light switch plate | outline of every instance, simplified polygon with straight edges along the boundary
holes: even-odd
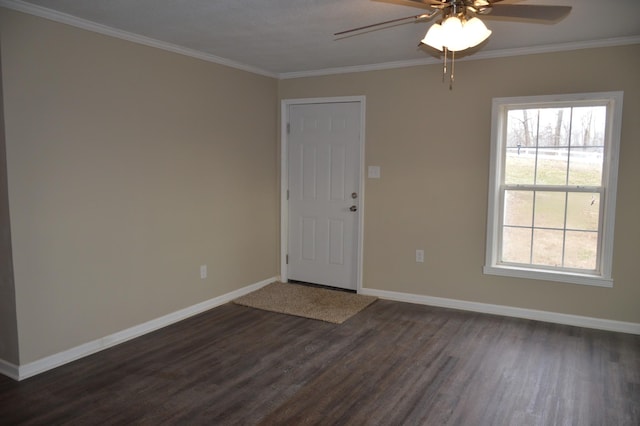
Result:
[[[380,166],[368,166],[368,178],[380,178],[381,174],[380,173]]]

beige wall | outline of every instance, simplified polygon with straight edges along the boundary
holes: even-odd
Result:
[[[366,165],[381,165],[381,180],[366,179],[363,285],[368,288],[511,306],[640,323],[640,280],[637,266],[640,241],[640,166],[640,78],[640,45],[485,60],[456,62],[456,82],[453,92],[441,80],[442,67],[437,65],[319,77],[282,80],[279,85],[280,99],[356,95],[366,95]],[[624,90],[624,106],[618,191],[613,272],[614,288],[606,288],[483,275],[482,268],[484,263],[492,97],[496,97]],[[415,251],[419,248],[425,249],[425,264],[415,263]]]
[[[21,364],[28,363],[277,275],[278,214],[277,145],[277,80],[112,38],[0,8],[9,195]],[[209,278],[200,280],[199,265],[208,264]]]
[[[18,354],[18,340],[17,321],[15,305],[15,292],[13,275],[10,224],[8,200],[8,191],[5,142],[4,111],[2,99],[2,55],[0,50],[0,359],[17,365],[19,361]]]
[[[640,323],[640,282],[636,269],[640,239],[640,167],[640,121],[640,45],[456,63],[456,87],[451,92],[440,81],[441,69],[438,65],[280,81],[111,38],[0,8],[0,39],[6,144],[8,195],[2,194],[4,169],[0,168],[0,222],[4,240],[0,241],[0,294],[3,299],[0,330],[0,359],[23,365],[278,274],[277,98],[367,95],[366,165],[381,165],[383,179],[366,181],[364,253],[364,286],[372,288]],[[612,289],[483,275],[489,154],[491,97],[621,90],[625,92]],[[425,264],[414,263],[416,248],[425,249]],[[199,280],[200,264],[209,266],[209,279]],[[7,198],[9,202],[12,246],[8,246]],[[14,275],[16,304],[11,303]]]

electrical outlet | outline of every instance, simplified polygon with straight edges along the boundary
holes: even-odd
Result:
[[[415,255],[417,264],[418,263],[423,263],[424,261],[424,251],[425,250],[420,249],[416,250],[416,254]]]
[[[207,277],[207,265],[201,265],[200,268],[200,278],[202,279],[206,279]]]

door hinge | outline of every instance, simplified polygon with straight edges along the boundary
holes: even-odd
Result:
[[[287,253],[286,258],[286,264],[289,264],[289,257]]]
[[[286,128],[287,134],[290,134],[290,123],[287,123],[287,127]]]
[[[287,190],[286,195],[286,199],[289,200],[290,194],[289,195],[289,190]]]

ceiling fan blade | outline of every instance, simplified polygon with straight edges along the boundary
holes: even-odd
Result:
[[[503,4],[499,4],[487,9],[486,17],[492,17],[519,18],[529,20],[556,22],[566,17],[570,12],[572,8],[571,6],[557,6],[535,5]]]
[[[385,25],[404,21],[412,19],[416,22],[429,19],[433,17],[439,11],[433,11],[433,12],[416,15],[400,18],[390,20],[368,25],[334,33],[334,36],[344,35],[350,33],[372,28]]]
[[[446,1],[432,0],[405,0],[411,3],[416,3],[420,4],[424,6],[440,6],[448,2]]]
[[[453,0],[402,0],[403,3],[407,3],[409,4],[414,3],[416,7],[424,6],[429,7],[437,7],[441,8],[443,7],[450,6],[457,1]],[[474,2],[473,6],[488,6],[494,3],[505,1],[505,0],[458,0],[457,3],[465,3],[464,6],[471,6]],[[520,0],[506,0],[508,1],[522,1]],[[398,3],[398,0],[393,1]],[[475,4],[476,3],[483,3],[481,4]]]
[[[435,7],[438,8],[443,4],[438,1],[428,2],[423,2],[419,0],[373,0],[373,1],[392,4],[395,5],[399,5],[417,8],[431,9]],[[431,3],[435,3],[435,5],[429,4]]]

